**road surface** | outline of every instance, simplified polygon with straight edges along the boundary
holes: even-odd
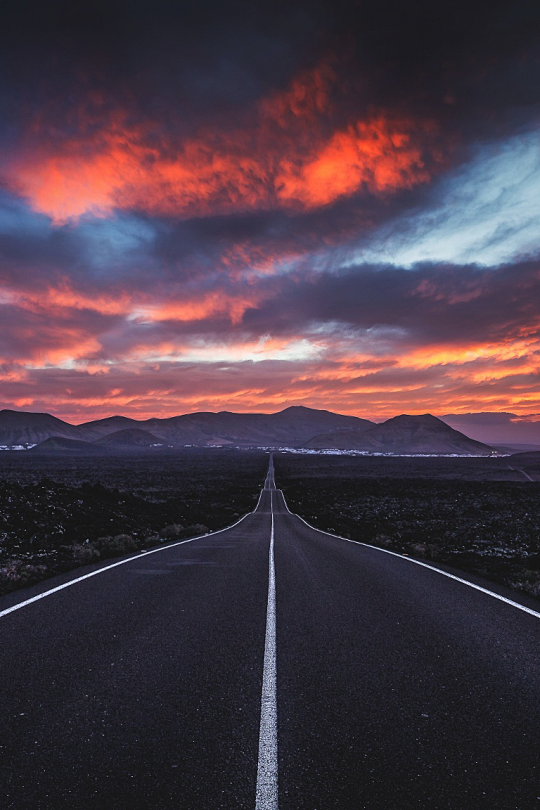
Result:
[[[479,584],[530,608],[530,612],[404,558],[315,531],[288,510],[270,467],[256,510],[232,528],[108,565],[80,570],[0,599],[0,807],[21,810],[220,810],[380,810],[492,808],[523,810],[540,807],[540,618],[532,602],[486,583]]]
[[[507,466],[510,470],[518,472],[522,474],[526,479],[527,480],[531,482],[534,482],[534,480],[527,472],[520,468],[515,468],[509,465]]]

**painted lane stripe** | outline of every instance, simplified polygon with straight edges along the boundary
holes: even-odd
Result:
[[[310,524],[301,516],[291,512],[288,506],[283,492],[279,490],[288,513],[298,518],[307,526],[311,529],[319,533],[351,543],[373,549],[377,551],[397,557],[402,560],[428,569],[480,592],[490,596],[502,602],[518,609],[537,618],[540,618],[540,613],[517,602],[467,580],[410,557],[406,557],[398,553],[337,535],[315,528]]]
[[[277,678],[276,655],[276,600],[274,550],[274,527],[273,496],[271,491],[271,514],[272,522],[269,555],[269,580],[262,691],[261,702],[261,712],[255,810],[278,810],[278,773],[277,750]]]
[[[132,562],[146,556],[160,552],[188,543],[204,538],[208,538],[229,530],[237,526],[251,514],[257,511],[262,495],[262,489],[257,504],[253,512],[243,516],[233,524],[218,531],[198,536],[157,548],[142,552],[136,556],[121,560],[89,573],[76,578],[14,605],[0,612],[0,618],[40,600],[85,580],[101,574],[112,569]]]
[[[256,505],[253,511],[253,513],[257,512],[257,511],[259,507],[264,490],[264,486],[260,491],[259,497]],[[235,525],[237,524],[232,524]]]

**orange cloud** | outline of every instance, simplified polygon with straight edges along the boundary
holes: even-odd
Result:
[[[79,329],[60,329],[56,334],[48,334],[47,339],[54,339],[56,346],[41,346],[36,342],[36,346],[29,351],[27,358],[20,358],[19,362],[27,368],[61,367],[66,366],[71,367],[80,361],[85,362],[87,357],[93,355],[101,350],[101,343],[95,337],[89,336]],[[31,335],[21,332],[20,337],[26,337],[28,343]]]
[[[332,202],[341,197],[351,195],[364,186],[371,191],[381,192],[411,187],[430,178],[424,165],[421,147],[413,142],[416,134],[412,121],[395,122],[380,117],[373,120],[352,125],[345,131],[337,132],[304,164],[291,160],[286,162],[276,181],[279,198],[291,204],[300,204],[306,208],[318,207]]]
[[[66,282],[62,282],[56,286],[50,286],[38,292],[10,290],[0,290],[0,300],[32,313],[46,313],[49,318],[60,318],[71,314],[71,310],[89,310],[105,315],[118,315],[136,322],[153,322],[168,321],[193,322],[205,319],[225,318],[235,325],[240,323],[246,310],[259,304],[262,299],[261,293],[252,288],[248,289],[248,294],[240,295],[228,294],[218,291],[202,294],[196,291],[188,292],[182,300],[168,299],[164,301],[157,290],[153,295],[139,293],[135,295],[116,291],[110,295],[98,294],[92,295],[78,291]]]
[[[189,297],[185,300],[179,301],[172,301],[139,307],[134,314],[134,319],[144,321],[172,321],[187,322],[220,317],[225,317],[234,325],[240,323],[246,310],[257,305],[260,296],[226,295],[220,292],[213,292],[205,295]]]
[[[323,65],[294,80],[286,91],[260,101],[249,121],[224,131],[201,130],[196,138],[182,139],[166,134],[157,122],[134,123],[128,111],[99,112],[99,100],[93,99],[91,107],[79,109],[75,123],[79,135],[63,141],[56,149],[31,146],[14,159],[8,169],[13,184],[34,208],[61,223],[88,213],[104,217],[116,208],[143,210],[151,214],[187,217],[270,209],[280,207],[304,210],[325,205],[363,189],[378,193],[388,193],[424,182],[430,178],[422,156],[427,145],[433,153],[435,131],[430,123],[377,114],[337,129],[331,125],[330,87],[336,77],[330,67]],[[39,136],[39,123],[33,124],[32,138]]]
[[[424,347],[414,350],[398,359],[398,365],[403,368],[423,369],[438,366],[460,366],[480,361],[488,363],[500,363],[511,360],[524,360],[531,354],[538,342],[534,340],[509,340],[503,342],[439,347],[434,346]]]
[[[34,312],[46,310],[51,317],[56,317],[64,310],[74,309],[79,310],[90,310],[109,315],[125,315],[130,312],[132,305],[132,298],[127,294],[118,292],[114,295],[87,294],[75,290],[65,282],[56,287],[51,286],[34,294],[29,291],[19,293],[11,292],[13,302],[22,308]]]
[[[260,362],[222,362],[209,353],[205,362],[181,364],[181,357],[171,358],[172,362],[162,361],[155,367],[144,362],[149,352],[143,349],[141,358],[126,358],[110,367],[110,375],[92,376],[80,367],[74,370],[42,369],[27,371],[27,379],[3,385],[3,402],[5,406],[48,411],[74,422],[103,417],[119,412],[142,419],[158,414],[163,417],[199,410],[275,411],[293,403],[371,418],[382,419],[400,413],[436,413],[508,410],[525,415],[540,408],[540,394],[536,375],[474,383],[469,378],[448,375],[437,368],[425,370],[403,369],[377,369],[337,382],[324,376],[325,360],[287,362],[262,357]]]

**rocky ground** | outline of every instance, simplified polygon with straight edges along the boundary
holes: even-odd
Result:
[[[4,593],[78,566],[221,528],[234,522],[241,515],[253,509],[267,470],[268,456],[262,453],[220,450],[182,452],[160,457],[137,453],[110,459],[55,457],[30,457],[25,453],[5,453],[0,458],[0,593]]]

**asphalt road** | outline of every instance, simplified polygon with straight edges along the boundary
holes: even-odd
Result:
[[[270,470],[256,510],[229,530],[136,556],[118,566],[80,570],[0,600],[0,808],[22,810],[140,810],[277,810],[427,810],[475,808],[540,809],[540,617],[406,559],[315,531],[289,512]],[[98,573],[5,614],[1,612],[97,569]],[[525,604],[533,604],[497,587],[497,592]]]

